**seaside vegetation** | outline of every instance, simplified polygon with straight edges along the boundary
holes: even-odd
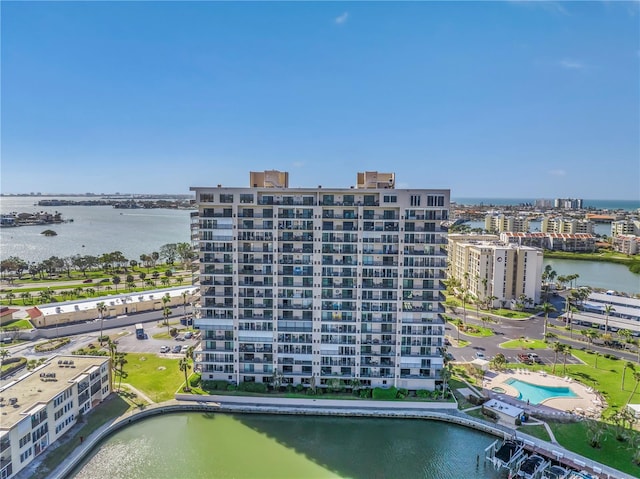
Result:
[[[104,296],[120,292],[139,292],[190,282],[193,273],[191,261],[194,257],[194,252],[188,243],[162,245],[159,252],[141,255],[139,260],[129,260],[119,251],[104,254],[100,256],[78,255],[62,258],[53,256],[39,263],[30,263],[18,257],[11,257],[0,261],[0,278],[8,283],[9,287],[1,289],[0,300],[1,305],[48,303]]]

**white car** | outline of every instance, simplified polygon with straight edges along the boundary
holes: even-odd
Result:
[[[485,359],[485,357],[484,353],[480,352],[477,352],[476,354],[476,358],[479,359]]]
[[[162,346],[160,349],[160,353],[168,353],[170,350],[171,349],[167,346]]]

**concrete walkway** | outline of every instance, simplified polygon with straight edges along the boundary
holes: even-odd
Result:
[[[130,384],[126,383],[123,383],[120,385],[125,386],[133,392],[138,396],[150,404],[155,404],[155,402],[150,398],[142,392]]]

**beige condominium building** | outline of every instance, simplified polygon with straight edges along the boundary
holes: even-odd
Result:
[[[194,324],[203,331],[201,345],[195,356],[204,380],[223,380],[231,382],[270,382],[277,375],[284,383],[323,386],[332,380],[357,381],[366,386],[393,386],[411,389],[434,389],[443,364],[440,348],[443,344],[444,324],[441,317],[446,263],[446,232],[440,224],[448,219],[450,191],[443,189],[395,189],[395,176],[389,173],[367,172],[358,174],[356,187],[287,188],[253,181],[260,175],[251,172],[252,187],[194,187],[198,211],[193,216],[193,236],[198,245],[200,266],[201,316]]]
[[[467,292],[481,301],[487,301],[491,296],[496,297],[491,304],[495,307],[513,305],[524,295],[535,303],[540,302],[543,253],[541,249],[504,243],[492,238],[476,238],[465,235],[450,234],[449,238],[449,270],[451,277],[456,278]]]
[[[573,218],[551,217],[544,217],[541,222],[541,232],[546,233],[555,233],[574,234],[578,233],[589,234],[593,234],[594,230],[594,224],[592,221]]]
[[[512,232],[525,232],[529,231],[529,220],[527,217],[517,216],[507,216],[503,214],[496,215],[487,215],[485,218],[485,230],[489,232],[496,232],[498,233],[507,231]]]
[[[0,478],[7,479],[12,478],[61,437],[75,424],[80,416],[87,413],[108,397],[112,390],[110,359],[106,357],[80,356],[56,356],[36,369],[5,385],[0,388]]]

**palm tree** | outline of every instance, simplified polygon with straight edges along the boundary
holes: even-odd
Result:
[[[492,295],[488,297],[487,300],[488,309],[491,311],[493,308],[494,300],[495,302],[498,298],[497,296]]]
[[[612,305],[608,304],[610,305],[606,305],[604,310],[605,312],[605,335],[608,331],[608,322],[610,313],[615,311],[615,309]]]
[[[187,317],[186,316],[186,309],[188,293],[186,290],[182,292],[183,304],[183,316]]]
[[[557,311],[555,307],[550,303],[546,302],[541,305],[538,309],[540,312],[544,313],[545,317],[544,326],[543,338],[547,339],[546,338],[547,334],[548,320],[548,315],[553,312]]]
[[[447,388],[447,384],[448,380],[451,376],[451,367],[450,363],[448,364],[447,364],[442,368],[440,372],[442,379],[443,383],[442,384],[442,399],[444,399],[446,394]]]
[[[561,353],[563,354],[563,374],[566,375],[566,367],[567,357],[571,355],[572,346],[571,348],[571,346],[567,344],[563,344]]]
[[[620,338],[627,344],[631,341],[633,335],[631,331],[627,329],[620,329],[617,333]],[[626,345],[625,348],[626,350]]]
[[[552,370],[552,374],[556,375],[555,374],[555,371],[556,367],[558,354],[562,352],[563,350],[563,346],[560,342],[556,341],[553,345],[554,357],[554,361]]]
[[[463,323],[466,324],[466,302],[470,299],[470,295],[465,288],[462,292],[462,296],[463,312]]]
[[[103,322],[104,314],[107,310],[107,308],[104,302],[98,302],[96,306],[97,310],[99,314],[100,324],[100,338],[99,336],[100,345],[102,345],[103,327]]]
[[[127,353],[117,353],[115,361],[115,371],[119,376],[119,383],[118,388],[120,391],[122,379],[127,375],[124,371],[124,365],[128,363],[125,357]]]
[[[23,305],[26,305],[27,299],[31,304],[31,293],[29,292],[22,292],[24,293],[20,293],[20,297],[23,301]]]
[[[163,313],[164,321],[167,327],[168,331],[169,334],[170,332],[169,317],[171,313],[171,311],[169,307],[164,307],[163,309]]]
[[[634,381],[635,379],[635,384],[632,392],[626,404],[627,405],[630,403],[634,396],[640,382],[640,372],[634,370],[633,375]]]
[[[493,366],[498,370],[502,370],[507,361],[506,358],[503,353],[497,353],[492,360]]]
[[[190,368],[189,360],[185,357],[186,358],[181,358],[179,362],[179,369],[184,372],[185,382],[185,386],[184,390],[186,391],[190,391],[190,389],[188,381],[188,372]]]
[[[5,296],[5,300],[6,298],[9,302],[9,305],[12,305],[13,298],[14,300],[16,296],[13,292],[8,292]]]
[[[596,370],[597,368],[598,358],[602,355],[597,351],[594,352],[595,359],[595,363],[594,366]]]
[[[627,361],[624,365],[622,373],[621,391],[622,390],[624,390],[625,373],[627,368],[628,368],[632,371],[635,371],[635,367],[633,363],[629,361]]]
[[[118,276],[116,275],[112,277],[112,282],[115,286],[115,289],[117,293],[118,285],[120,284],[121,280],[122,279]]]
[[[1,348],[0,351],[0,364],[6,358],[11,355],[10,351],[9,350],[5,348]]]

